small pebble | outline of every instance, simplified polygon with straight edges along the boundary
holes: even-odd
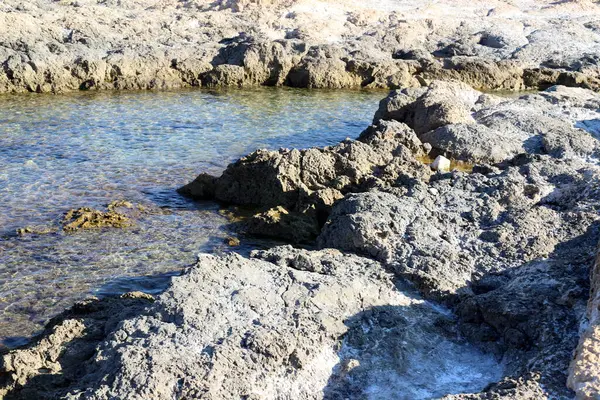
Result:
[[[440,155],[440,156],[436,157],[436,158],[431,165],[431,168],[434,170],[443,172],[451,170],[450,169],[450,164],[451,166],[450,160],[445,157]]]

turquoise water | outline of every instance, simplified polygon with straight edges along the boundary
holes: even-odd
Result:
[[[267,88],[253,90],[102,93],[83,92],[66,95],[0,95],[0,284],[0,339],[6,346],[21,344],[25,337],[39,330],[46,320],[85,296],[115,294],[133,290],[160,292],[170,275],[193,262],[198,251],[227,251],[223,238],[231,234],[227,219],[220,215],[217,204],[191,202],[175,193],[175,189],[191,180],[201,172],[219,173],[230,162],[255,148],[306,147],[333,144],[347,137],[355,137],[369,124],[379,101],[386,93],[363,91],[315,91]],[[121,199],[162,208],[168,213],[144,216],[134,227],[123,229],[106,229],[67,234],[60,232],[42,235],[15,236],[15,230],[20,227],[54,225],[68,209],[85,206],[101,208],[112,201]],[[268,244],[255,239],[242,238],[241,251]]]

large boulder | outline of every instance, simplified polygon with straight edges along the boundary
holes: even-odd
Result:
[[[316,197],[326,193],[321,191],[331,189],[343,193],[360,190],[373,176],[390,183],[401,175],[426,179],[428,175],[427,168],[415,158],[425,154],[421,143],[412,130],[405,125],[394,121],[384,121],[367,129],[358,140],[346,140],[336,146],[301,150],[282,149],[278,151],[259,150],[228,166],[220,177],[215,178],[202,174],[191,183],[179,189],[180,193],[199,199],[213,198],[228,203],[271,207],[282,206],[290,210],[303,211]],[[394,164],[398,159],[402,160],[402,165]],[[312,199],[307,205],[306,199]]]

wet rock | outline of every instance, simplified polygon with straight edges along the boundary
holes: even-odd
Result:
[[[241,243],[239,239],[239,238],[234,237],[230,236],[230,237],[225,238],[225,242],[228,246],[232,247],[236,247],[240,245]]]
[[[215,194],[215,177],[204,173],[202,173],[193,181],[182,187],[177,190],[180,194],[197,200],[208,199],[214,198]]]
[[[21,236],[25,236],[30,234],[41,235],[57,232],[57,228],[52,226],[29,226],[22,228],[18,228],[16,231],[17,235]]]
[[[120,228],[131,226],[133,223],[127,216],[113,211],[104,212],[87,207],[83,207],[81,208],[71,210],[65,214],[63,221],[63,230],[67,232],[73,232],[84,229],[90,229],[107,227]]]

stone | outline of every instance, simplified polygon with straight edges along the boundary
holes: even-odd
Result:
[[[27,349],[13,351],[3,357],[9,383],[2,382],[0,390],[16,399],[87,398],[105,399],[117,397],[171,399],[175,391],[180,397],[247,398],[288,398],[325,399],[351,395],[366,396],[368,388],[396,396],[407,394],[419,399],[422,389],[438,397],[457,387],[469,392],[479,390],[499,376],[502,367],[494,358],[459,340],[452,318],[411,291],[401,290],[379,262],[333,250],[309,251],[286,246],[253,253],[250,259],[232,253],[218,256],[201,254],[197,264],[173,280],[169,288],[153,302],[142,299],[120,299],[88,302],[58,318],[54,327],[47,330],[55,335],[36,341]],[[420,355],[422,350],[427,350],[430,362]],[[453,373],[457,366],[462,369],[460,377]],[[398,387],[390,387],[389,381],[400,382]]]
[[[496,131],[479,124],[450,124],[421,135],[420,139],[424,142],[431,144],[432,148],[453,159],[476,163],[498,163],[504,161],[524,152],[523,143],[527,136],[508,131]]]
[[[234,237],[230,236],[226,238],[225,237],[225,242],[228,246],[233,247],[241,246],[240,245],[241,243],[239,239],[239,238]]]
[[[595,261],[591,271],[591,280],[590,297],[588,301],[586,317],[586,326],[581,336],[572,362],[569,369],[568,386],[575,391],[577,399],[585,400],[598,398],[600,395],[600,321],[598,317],[598,310],[600,306],[600,293],[599,289],[600,281],[600,252],[597,252]]]
[[[450,160],[440,155],[441,156],[437,156],[430,166],[433,170],[441,172],[446,172],[450,170],[451,164]]]
[[[244,221],[243,227],[244,231],[251,234],[287,240],[293,243],[307,243],[313,241],[319,233],[319,226],[316,217],[309,214],[294,212],[290,212],[283,207],[279,206],[257,214]]]

